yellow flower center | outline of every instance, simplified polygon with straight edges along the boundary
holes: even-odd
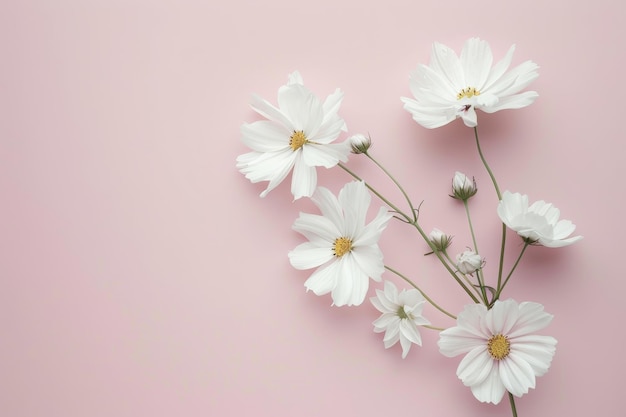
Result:
[[[400,306],[397,311],[396,313],[399,318],[401,319],[405,319],[409,318],[409,316],[406,312],[404,308],[404,306]]]
[[[510,343],[505,335],[498,334],[489,339],[487,344],[489,353],[493,359],[498,360],[504,359],[509,355],[510,351]]]
[[[289,145],[292,149],[294,151],[295,151],[299,149],[305,144],[309,141],[303,131],[299,130],[301,131],[294,131],[292,135],[290,136]]]
[[[343,237],[335,239],[332,250],[336,257],[340,257],[352,250],[352,242],[349,238]]]
[[[459,100],[465,97],[466,98],[473,98],[471,97],[480,95],[480,92],[474,87],[469,87],[462,89],[457,95],[457,99]]]

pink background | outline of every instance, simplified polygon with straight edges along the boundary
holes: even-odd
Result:
[[[341,113],[352,133],[368,132],[374,137],[374,155],[388,165],[422,208],[423,228],[439,227],[455,235],[453,254],[470,244],[461,206],[446,195],[455,169],[476,177],[481,191],[472,203],[487,272],[493,275],[500,241],[494,194],[476,153],[471,131],[459,121],[434,131],[419,127],[402,108],[399,96],[409,95],[408,74],[419,62],[428,62],[431,42],[440,41],[459,51],[466,37],[479,36],[489,41],[497,60],[515,42],[514,64],[530,59],[540,64],[540,77],[532,86],[541,96],[527,109],[479,116],[482,145],[502,187],[554,203],[586,238],[565,249],[531,248],[504,296],[540,302],[556,317],[546,332],[560,340],[552,367],[531,392],[517,401],[520,416],[617,415],[621,407],[625,339],[619,324],[624,316],[623,239],[624,83],[626,16],[621,1],[399,1],[376,2],[320,0],[305,3],[283,0],[259,2],[70,0],[5,2],[0,8],[0,335],[0,416],[335,416],[339,415],[510,416],[507,400],[497,406],[479,404],[454,375],[459,359],[444,358],[436,349],[437,332],[423,330],[424,348],[413,348],[404,361],[398,345],[386,351],[370,323],[379,315],[369,303],[356,308],[330,308],[331,299],[304,292],[303,283],[310,272],[292,270],[285,255],[303,239],[289,228],[300,210],[312,210],[306,199],[292,203],[287,183],[260,200],[261,184],[250,184],[235,168],[235,156],[247,151],[240,141],[239,125],[256,119],[247,102],[253,91],[272,101],[290,71],[300,70],[307,85],[322,98],[339,86],[346,93]],[[407,273],[450,310],[459,311],[466,300],[433,258],[420,256],[427,250],[414,232],[396,222],[389,227],[381,242],[387,263]],[[353,157],[349,164],[398,201],[399,196],[365,160]],[[320,182],[336,192],[349,177],[333,169],[320,174]],[[430,308],[425,311],[436,325],[452,325]],[[510,234],[509,266],[520,245]]]

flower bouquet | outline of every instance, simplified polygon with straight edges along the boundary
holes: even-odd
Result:
[[[472,241],[466,250],[452,257],[448,251],[453,237],[436,228],[427,234],[420,224],[419,210],[400,183],[372,154],[370,136],[355,133],[339,143],[338,139],[348,128],[338,113],[343,96],[339,88],[322,101],[306,88],[298,71],[290,74],[287,84],[278,89],[278,107],[254,94],[250,106],[265,119],[241,125],[242,140],[252,151],[237,157],[237,168],[252,182],[269,182],[260,196],[265,196],[291,173],[291,189],[294,199],[309,198],[319,210],[319,214],[300,213],[292,228],[307,240],[288,253],[290,264],[298,270],[314,270],[303,285],[317,295],[330,294],[334,306],[355,306],[365,302],[370,280],[381,283],[384,273],[398,276],[407,288],[399,289],[391,280],[385,280],[369,301],[382,314],[373,323],[375,333],[384,333],[383,342],[387,349],[399,342],[405,358],[413,344],[422,346],[420,329],[439,331],[438,349],[446,357],[463,356],[457,368],[457,376],[479,401],[498,404],[507,394],[513,416],[517,416],[515,400],[535,387],[537,377],[548,372],[558,342],[553,337],[537,334],[550,324],[552,317],[540,303],[504,298],[504,291],[526,250],[535,244],[557,249],[580,240],[582,236],[571,236],[575,229],[573,222],[560,219],[559,209],[544,201],[529,202],[527,195],[502,190],[482,152],[478,132],[477,110],[489,113],[507,109],[519,109],[532,104],[539,94],[533,91],[522,91],[538,76],[536,63],[528,61],[510,69],[514,46],[495,66],[489,44],[473,37],[466,42],[460,55],[438,42],[433,45],[430,64],[418,66],[409,78],[412,97],[401,98],[405,108],[417,123],[428,129],[440,127],[460,118],[472,130],[478,153],[500,203],[493,209],[502,224],[501,241],[497,277],[484,274],[485,259],[479,250],[470,212],[470,200],[478,192],[475,180],[460,172],[453,175],[450,196],[461,201],[465,210]],[[456,315],[446,310],[423,289],[401,272],[385,264],[378,242],[390,221],[399,221],[415,229],[429,249],[427,254],[437,258],[446,273],[468,297],[468,303]],[[346,165],[349,154],[367,158],[393,182],[405,200],[403,210]],[[317,184],[317,167],[344,169],[354,180],[343,187],[337,195]],[[457,322],[450,328],[435,327],[422,313],[426,303]],[[509,235],[508,228],[517,233],[522,242],[519,255],[512,265],[505,265],[505,249]],[[372,194],[384,204],[371,222],[366,219]]]

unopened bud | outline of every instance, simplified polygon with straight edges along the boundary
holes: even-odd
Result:
[[[349,142],[353,153],[358,154],[366,153],[371,145],[371,138],[362,134],[355,134],[349,138]]]
[[[476,184],[474,178],[471,179],[464,174],[457,171],[453,179],[452,184],[452,193],[451,197],[465,201],[471,197],[476,194],[477,190]]]

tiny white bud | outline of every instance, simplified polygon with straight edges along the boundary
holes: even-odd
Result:
[[[434,228],[429,235],[429,239],[437,251],[444,251],[451,243],[452,237],[447,235],[439,229]]]
[[[471,179],[462,173],[457,171],[454,176],[452,183],[452,197],[458,199],[465,201],[471,197],[476,194],[477,190],[476,184],[474,178]]]
[[[474,251],[468,250],[457,255],[457,266],[458,270],[464,274],[472,274],[477,270],[482,268],[483,263],[483,259],[477,254]]]
[[[362,134],[355,134],[349,138],[349,142],[353,153],[358,154],[366,153],[371,145],[371,138]]]

